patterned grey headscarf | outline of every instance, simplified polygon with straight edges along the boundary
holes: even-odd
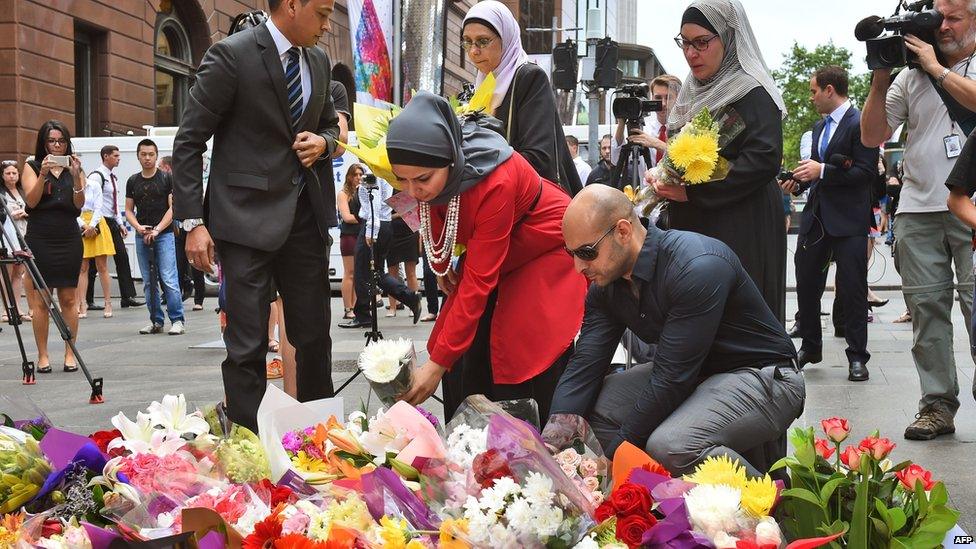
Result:
[[[714,27],[725,48],[724,57],[717,73],[708,80],[700,81],[689,74],[682,86],[668,120],[669,131],[678,131],[706,106],[712,113],[738,100],[757,87],[765,88],[781,112],[781,116],[786,117],[785,104],[764,60],[744,9],[739,0],[696,0],[688,7],[698,9]]]

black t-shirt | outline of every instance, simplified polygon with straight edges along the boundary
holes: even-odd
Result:
[[[134,200],[135,215],[140,224],[150,227],[158,225],[169,208],[169,197],[173,191],[172,177],[158,169],[154,176],[148,179],[143,177],[141,173],[134,174],[128,179],[126,187],[126,197]],[[160,231],[164,233],[172,231],[171,224]]]

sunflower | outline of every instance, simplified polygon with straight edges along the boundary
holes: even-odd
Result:
[[[692,475],[685,475],[684,480],[698,484],[723,484],[735,488],[741,489],[745,487],[747,480],[745,470],[737,460],[733,462],[726,454],[718,457],[709,457],[698,466]]]
[[[775,503],[777,495],[777,488],[771,479],[768,475],[762,478],[755,478],[747,480],[742,490],[742,507],[753,516],[760,518],[767,516]]]

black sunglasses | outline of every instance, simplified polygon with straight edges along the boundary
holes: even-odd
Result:
[[[565,251],[571,256],[577,257],[584,261],[594,261],[598,256],[598,245],[617,228],[617,223],[615,222],[595,243],[591,244],[583,245],[575,249],[569,249],[568,247],[564,247]]]

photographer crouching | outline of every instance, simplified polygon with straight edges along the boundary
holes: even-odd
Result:
[[[621,158],[621,151],[625,144],[624,132],[627,132],[626,143],[642,146],[649,152],[650,165],[641,157],[637,162],[638,181],[643,181],[643,175],[648,169],[657,165],[663,158],[667,148],[667,121],[671,107],[681,86],[681,80],[674,76],[666,74],[655,78],[649,83],[650,101],[659,102],[651,113],[643,112],[643,125],[628,123],[633,121],[618,117],[616,129],[611,144],[611,164],[618,168],[614,173],[629,174],[628,158]],[[631,89],[630,95],[647,95],[647,87],[638,84],[644,91],[635,90],[635,85],[621,88],[622,94]],[[619,177],[611,180],[609,184],[622,189],[627,182],[621,183]]]
[[[942,16],[940,26],[932,25],[931,45],[912,33],[913,26],[899,22],[919,15],[909,14],[875,22],[887,29],[902,29],[907,60],[914,68],[903,70],[892,79],[890,48],[872,59],[870,41],[868,65],[874,69],[871,87],[862,115],[862,143],[868,147],[878,147],[890,138],[895,128],[907,123],[908,134],[904,156],[904,177],[895,227],[896,245],[895,253],[913,326],[913,356],[921,383],[920,412],[905,431],[905,439],[926,440],[954,432],[954,417],[959,406],[957,370],[953,355],[951,311],[955,288],[965,317],[970,318],[973,296],[972,252],[969,228],[947,211],[948,190],[944,184],[959,155],[962,142],[972,130],[972,111],[976,111],[976,70],[972,65],[976,44],[976,5],[968,0],[935,0],[934,7]],[[900,47],[899,37],[886,37],[887,43]]]

